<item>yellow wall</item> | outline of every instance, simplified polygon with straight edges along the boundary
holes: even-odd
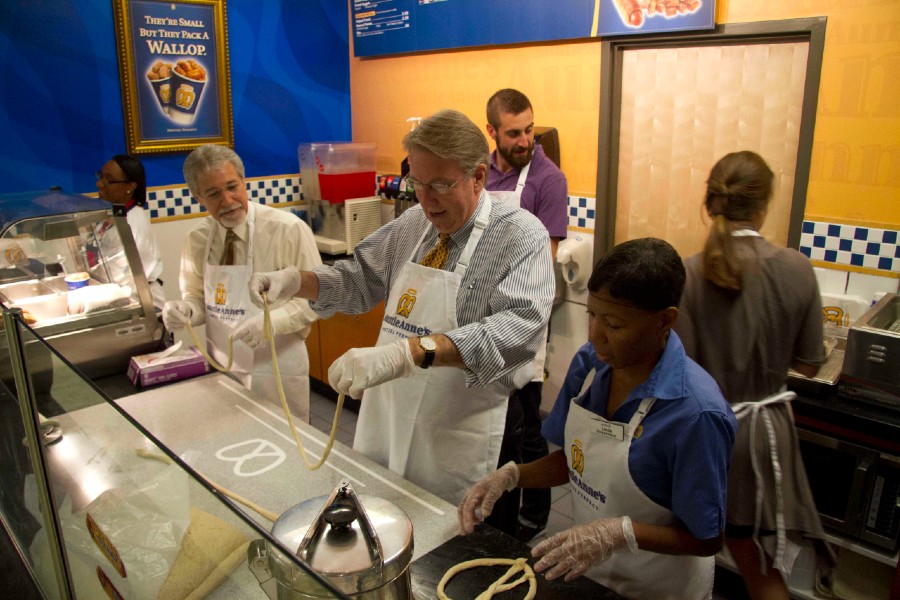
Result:
[[[806,212],[807,219],[874,225],[892,229],[900,228],[900,0],[718,0],[716,21],[730,23],[827,16],[826,40]],[[351,94],[354,142],[377,142],[378,172],[398,172],[403,153],[400,145],[408,117],[428,115],[442,108],[456,108],[479,124],[485,124],[484,103],[495,90],[505,87],[517,88],[531,98],[537,126],[555,126],[559,130],[563,171],[567,174],[571,195],[595,196],[599,109],[600,45],[597,40],[443,52],[364,60],[351,57]]]

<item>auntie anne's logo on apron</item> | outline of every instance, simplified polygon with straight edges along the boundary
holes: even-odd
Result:
[[[585,459],[581,441],[576,438],[573,442],[571,449],[571,462],[572,468],[578,472],[578,474],[583,476],[583,472],[585,463]]]
[[[216,289],[214,298],[216,305],[226,305],[226,292],[224,283],[218,283]]]
[[[397,308],[397,314],[406,318],[408,318],[416,302],[416,290],[412,288],[409,288],[406,293],[402,295],[398,301]]]

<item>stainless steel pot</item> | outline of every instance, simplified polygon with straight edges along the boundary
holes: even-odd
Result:
[[[297,548],[294,555],[343,594],[359,600],[406,600],[412,598],[409,567],[413,553],[413,539],[412,524],[404,511],[387,500],[372,496],[358,496],[348,482],[341,482],[329,496],[321,496],[304,501],[282,514],[272,527],[271,535],[287,548]],[[262,539],[251,543],[248,553],[249,566],[271,600],[295,600],[333,597],[314,577],[294,565],[280,550]]]

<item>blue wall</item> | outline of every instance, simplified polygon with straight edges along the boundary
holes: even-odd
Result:
[[[114,154],[127,151],[112,8],[114,0],[5,0],[0,3],[0,194],[60,186],[67,192],[95,192],[94,173]],[[227,0],[227,9],[235,146],[244,161],[248,177],[298,173],[297,144],[307,141],[351,141],[347,2],[330,0]],[[182,184],[181,166],[186,153],[140,155],[146,167],[149,186]]]

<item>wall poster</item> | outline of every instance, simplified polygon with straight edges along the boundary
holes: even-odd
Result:
[[[134,154],[187,151],[205,143],[219,143],[233,146],[233,131],[225,0],[182,0],[178,2],[151,0],[113,0],[120,75],[128,152]]]

